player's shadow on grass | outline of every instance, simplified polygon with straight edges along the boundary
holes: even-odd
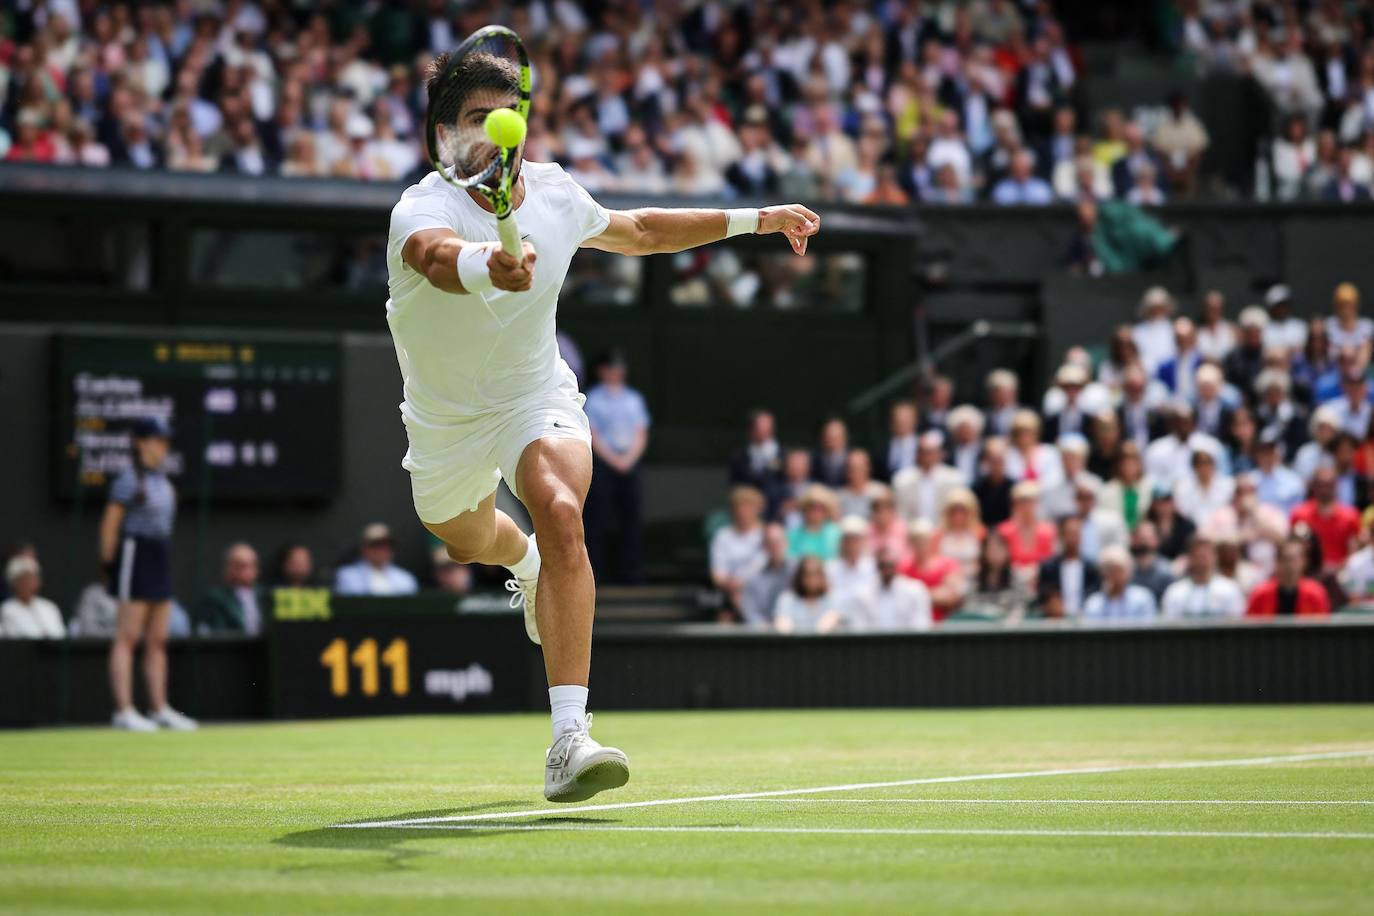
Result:
[[[377,866],[388,871],[405,869],[411,859],[432,854],[427,851],[403,844],[419,840],[475,840],[516,833],[532,833],[519,828],[537,825],[582,824],[616,824],[615,819],[568,816],[521,820],[484,822],[480,829],[465,827],[461,829],[398,827],[350,827],[346,824],[286,834],[273,841],[277,845],[300,849],[377,852],[384,854]],[[491,809],[519,808],[523,800],[493,802],[466,807],[397,813],[357,820],[351,823],[365,823],[428,819],[479,813]],[[289,866],[282,869],[283,874],[335,867],[333,862],[311,865]],[[357,861],[349,860],[347,867],[357,869]]]
[[[340,851],[367,851],[383,853],[385,857],[380,862],[381,867],[388,869],[404,869],[409,859],[429,854],[419,850],[401,848],[402,841],[418,839],[437,831],[397,828],[348,828],[344,825],[287,833],[272,842],[277,845],[294,848]],[[397,813],[357,820],[352,823],[369,823],[377,821],[395,821],[457,816],[520,806],[526,800],[518,799],[492,802],[463,807]],[[281,869],[285,873],[314,870],[323,866],[294,866]]]

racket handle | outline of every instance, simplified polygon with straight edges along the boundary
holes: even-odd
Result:
[[[513,213],[497,220],[499,237],[504,251],[519,260],[522,256],[522,247],[519,229]]]

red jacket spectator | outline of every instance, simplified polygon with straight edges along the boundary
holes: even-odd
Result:
[[[1336,501],[1337,472],[1330,466],[1316,468],[1310,480],[1310,498],[1292,511],[1291,521],[1294,527],[1302,523],[1311,529],[1321,547],[1323,568],[1329,570],[1343,565],[1352,550],[1352,546],[1361,529],[1359,513],[1351,506]]]
[[[899,566],[898,571],[900,575],[919,581],[926,586],[933,596],[940,595],[940,586],[952,576],[960,576],[960,566],[957,560],[938,554],[931,554],[923,564],[918,557],[913,556]],[[936,603],[933,608],[935,620],[940,620],[953,610],[953,606],[947,603]]]
[[[21,129],[13,144],[3,159],[8,162],[28,162],[51,163],[56,160],[57,149],[49,132],[41,132],[34,128],[25,127]]]
[[[997,526],[996,530],[1008,546],[1012,566],[1019,571],[1038,571],[1041,564],[1052,558],[1055,552],[1057,532],[1053,524],[1039,517],[1041,490],[1039,484],[1032,480],[1023,480],[1013,488],[1011,517]]]
[[[1012,565],[1016,567],[1036,567],[1052,558],[1055,552],[1056,533],[1054,525],[1047,521],[1039,521],[1035,523],[1033,537],[1023,540],[1014,519],[1009,519],[996,527],[996,531],[1008,545]]]
[[[1330,601],[1324,587],[1313,578],[1301,578],[1296,585],[1296,597],[1293,602],[1291,613],[1300,616],[1329,615],[1331,611]],[[1273,617],[1279,613],[1280,584],[1277,579],[1271,579],[1257,586],[1250,597],[1246,616],[1255,617]]]

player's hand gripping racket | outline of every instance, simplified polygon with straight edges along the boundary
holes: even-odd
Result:
[[[426,129],[428,152],[435,169],[454,186],[481,194],[494,208],[502,248],[514,258],[522,258],[521,238],[512,210],[512,190],[519,171],[519,149],[524,140],[530,104],[531,74],[527,54],[519,37],[508,28],[492,25],[476,30],[451,55],[429,100]]]

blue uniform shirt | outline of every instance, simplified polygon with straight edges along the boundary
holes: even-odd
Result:
[[[125,506],[126,512],[121,531],[123,536],[169,539],[172,533],[176,508],[176,496],[175,489],[163,471],[145,471],[140,475],[131,467],[122,471],[110,486],[110,501]]]
[[[643,398],[638,392],[628,386],[621,386],[616,392],[603,385],[596,385],[586,395],[585,410],[592,430],[612,450],[621,455],[631,450],[639,433],[650,425],[650,416]]]

